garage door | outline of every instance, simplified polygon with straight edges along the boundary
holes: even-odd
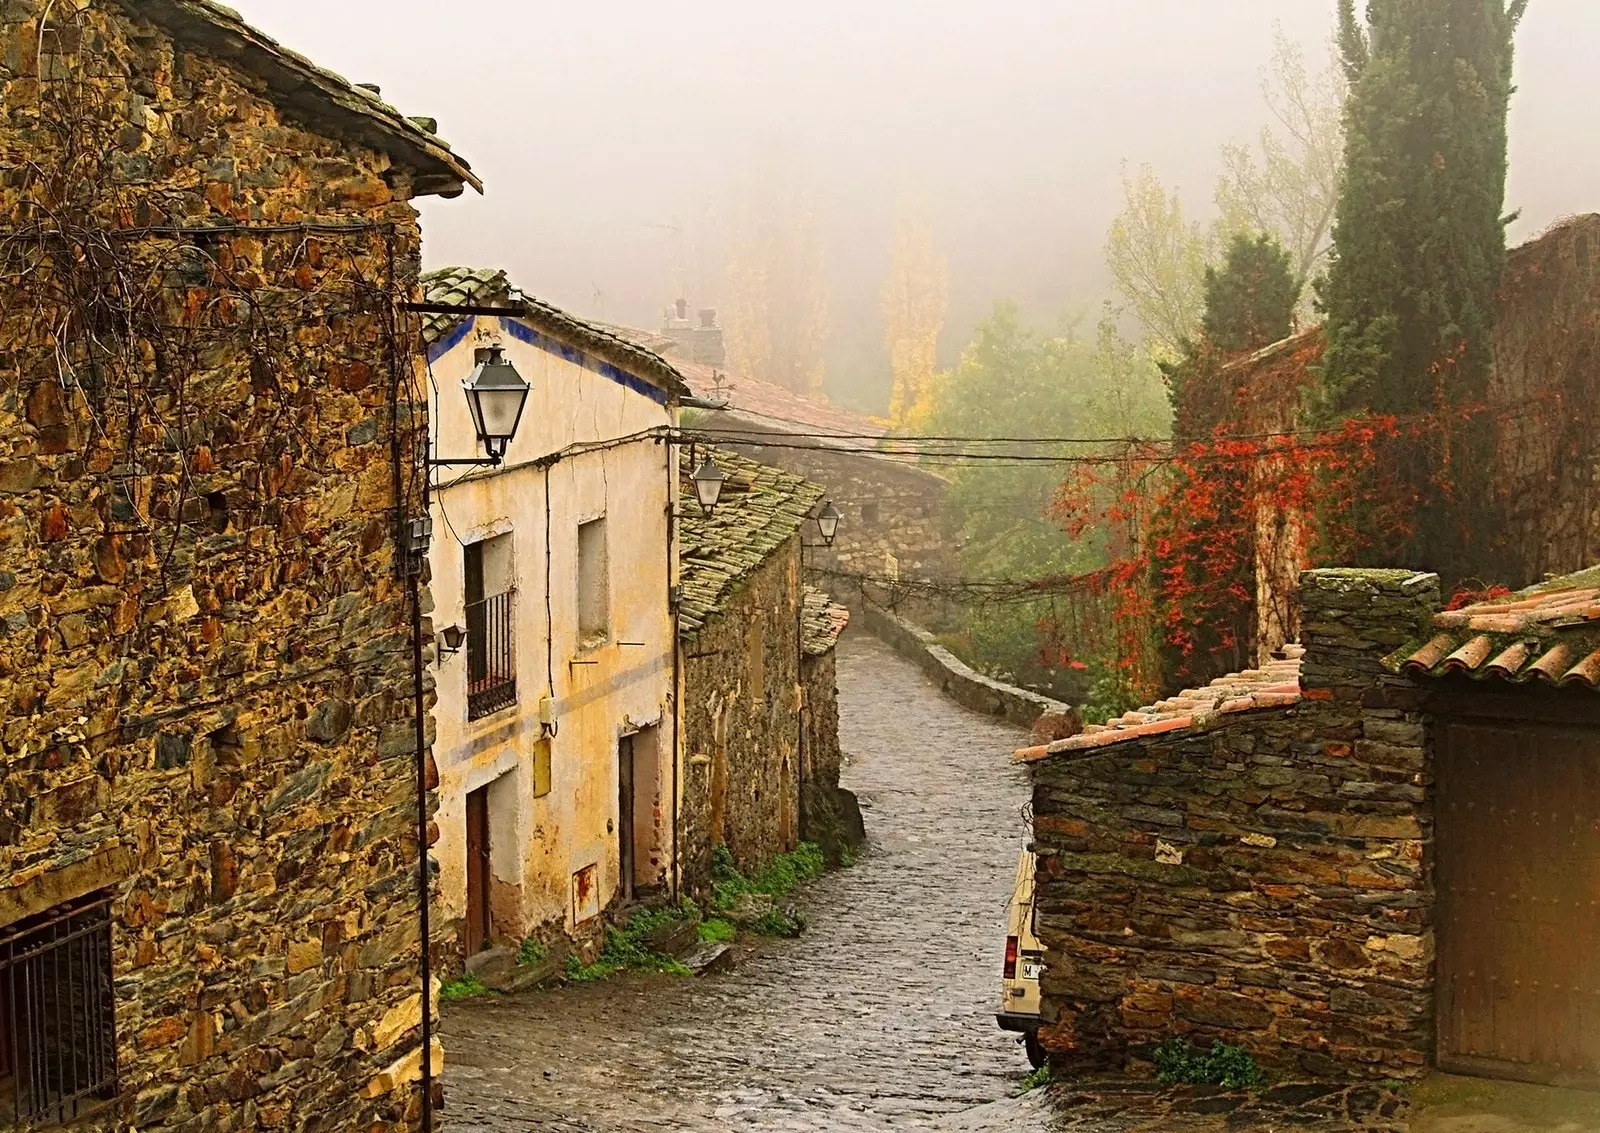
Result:
[[[1441,724],[1438,740],[1436,843],[1438,982],[1437,1060],[1444,1069],[1534,1081],[1592,1086],[1600,1082],[1600,789],[1600,741],[1593,732],[1527,724],[1508,726],[1459,721]]]

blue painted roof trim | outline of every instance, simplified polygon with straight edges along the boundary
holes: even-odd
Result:
[[[611,364],[592,358],[584,352],[541,333],[513,318],[500,316],[501,325],[510,336],[534,347],[559,356],[571,363],[594,372],[663,406],[669,405],[669,395],[666,391]],[[476,317],[465,318],[447,335],[430,346],[426,355],[430,363],[436,362],[462,342],[476,324]]]
[[[561,357],[569,362],[597,373],[606,378],[663,406],[668,404],[669,396],[666,391],[611,364],[591,358],[584,352],[541,333],[515,319],[502,316],[500,321],[507,333],[518,340]]]
[[[450,333],[429,346],[427,352],[427,358],[430,364],[437,361],[466,338],[476,321],[474,317],[467,317],[462,319]]]

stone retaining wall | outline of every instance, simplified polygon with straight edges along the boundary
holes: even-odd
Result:
[[[876,636],[919,665],[926,674],[938,684],[947,696],[971,710],[1004,718],[1023,727],[1031,727],[1042,715],[1071,713],[1070,706],[1042,695],[991,679],[973,670],[948,650],[939,645],[931,633],[880,607],[866,601],[863,605],[863,625]]]
[[[1039,867],[1039,934],[1047,947],[1042,1038],[1056,1063],[1073,1070],[1122,1070],[1149,1060],[1153,1046],[1173,1035],[1242,1045],[1269,1068],[1321,1077],[1402,1078],[1420,1075],[1433,1045],[1431,799],[1425,727],[1415,689],[1382,666],[1380,659],[1415,633],[1438,604],[1438,578],[1409,572],[1313,571],[1301,578],[1305,646],[1300,703],[1199,720],[1192,727],[1046,758],[1035,765],[1034,818]]]

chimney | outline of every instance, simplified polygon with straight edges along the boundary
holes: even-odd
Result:
[[[680,297],[664,314],[662,332],[673,344],[662,352],[669,357],[690,361],[694,360],[694,329],[688,317],[688,301]]]
[[[698,311],[700,323],[692,332],[692,357],[695,362],[714,367],[725,365],[726,355],[723,332],[716,322],[716,310],[712,308],[703,308]]]

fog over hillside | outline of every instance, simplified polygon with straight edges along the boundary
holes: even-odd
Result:
[[[620,0],[557,4],[471,0],[452,5],[400,0],[235,0],[245,17],[296,49],[358,81],[376,82],[404,113],[437,117],[441,132],[483,175],[488,195],[424,204],[428,262],[506,266],[526,288],[584,315],[649,325],[683,286],[694,303],[725,306],[726,231],[735,188],[759,160],[814,197],[829,281],[829,389],[846,400],[871,403],[886,384],[878,294],[888,266],[895,202],[909,195],[926,201],[937,242],[950,259],[950,314],[940,352],[948,363],[996,299],[1012,296],[1041,321],[1074,309],[1093,311],[1110,292],[1102,245],[1119,202],[1122,164],[1147,162],[1199,212],[1209,210],[1221,143],[1249,140],[1265,119],[1259,89],[1276,22],[1321,63],[1334,19],[1334,0],[989,0],[817,0],[804,6],[710,0],[692,6]],[[1600,54],[1600,7],[1591,0],[1534,0],[1520,37],[1507,209],[1521,210],[1512,238],[1527,237],[1565,213],[1600,209],[1600,105],[1586,71]]]

